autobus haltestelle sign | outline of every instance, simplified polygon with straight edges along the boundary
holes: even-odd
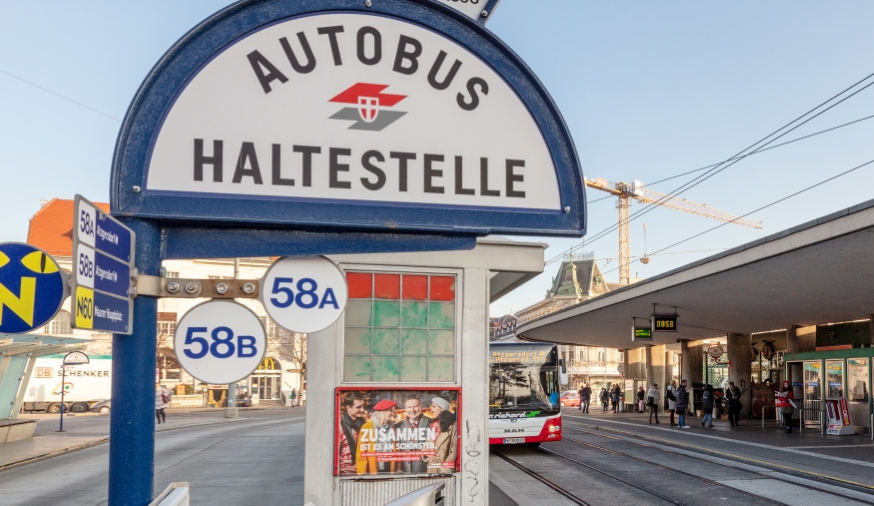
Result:
[[[202,62],[168,103],[150,143],[139,195],[120,195],[119,204],[130,214],[162,215],[167,208],[147,205],[163,198],[184,198],[225,203],[207,214],[214,219],[241,217],[230,199],[276,202],[293,220],[307,221],[308,205],[333,206],[348,213],[339,220],[347,224],[368,224],[369,216],[352,211],[375,206],[394,210],[369,222],[380,227],[432,229],[450,225],[411,210],[415,208],[492,213],[485,221],[497,224],[511,212],[526,215],[512,227],[545,231],[560,221],[577,236],[584,229],[582,187],[561,180],[582,178],[568,135],[561,153],[556,153],[556,140],[545,131],[541,111],[530,103],[549,104],[547,95],[525,98],[497,67],[479,54],[488,44],[465,44],[424,25],[376,11],[341,11],[315,12],[279,20],[254,28]],[[550,120],[565,129],[556,110]],[[469,21],[465,30],[486,30]],[[390,6],[423,2],[385,2]]]

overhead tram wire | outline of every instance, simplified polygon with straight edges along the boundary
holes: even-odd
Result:
[[[716,167],[686,183],[663,197],[647,205],[641,210],[631,214],[627,220],[629,222],[646,214],[667,199],[677,196],[685,192],[737,163],[745,157],[740,156],[743,152],[761,143],[824,105],[874,75],[872,74],[787,124],[741,152],[721,163]],[[845,97],[785,132],[767,142],[757,150],[772,143],[828,111],[867,88],[874,85],[874,80],[860,89]],[[604,237],[619,228],[619,224],[607,228],[589,238],[582,243],[569,249],[546,262],[546,266],[553,263],[584,246]],[[729,161],[727,165],[720,167]]]
[[[745,157],[740,157],[744,152],[764,142],[765,144],[755,149],[760,149],[772,143],[828,111],[871,86],[874,85],[874,81],[869,83],[809,118],[765,143],[766,140],[820,108],[824,105],[850,90],[874,75],[873,73],[866,77],[775,131],[734,156],[722,162],[707,172],[695,178],[657,200],[645,206],[641,210],[631,214],[626,221],[630,222],[646,214],[667,199],[677,196],[685,192],[737,163]],[[607,228],[598,233],[593,237],[586,240],[582,243],[569,249],[544,263],[548,265],[577,250],[587,243],[591,243],[603,237],[619,228],[619,224]]]
[[[650,256],[658,254],[684,243],[727,225],[738,219],[744,218],[780,203],[839,178],[868,166],[874,163],[874,159],[866,162],[800,190],[765,205],[738,217],[731,221],[722,223],[663,248],[653,252]],[[618,267],[602,272],[604,274],[615,271]],[[638,258],[630,263],[638,262]]]
[[[750,154],[745,151],[762,149],[825,113],[873,85],[874,80],[820,111],[816,111],[873,77],[874,72],[865,77],[771,133],[712,168],[657,200],[644,206],[641,210],[631,214],[628,218],[629,222],[646,214],[666,200],[682,194],[737,163]],[[603,230],[579,245],[572,247],[544,263],[548,265],[581,248],[585,243],[590,244],[619,228],[619,223]],[[811,118],[803,119],[812,114]],[[791,126],[800,121],[797,125]]]
[[[56,96],[62,99],[84,108],[120,123],[121,120],[100,111],[82,103],[60,94],[27,80],[15,75],[0,69],[0,73],[4,74],[41,90]]]
[[[750,156],[781,147],[803,140],[808,139],[826,133],[874,118],[874,114],[865,117],[813,133],[788,141],[761,149],[759,149],[744,156]],[[645,186],[651,186],[691,174],[715,167],[719,164],[715,163],[700,168],[685,172],[672,176],[652,182],[645,183]],[[588,204],[595,203],[616,197],[610,195],[593,200],[587,201]]]

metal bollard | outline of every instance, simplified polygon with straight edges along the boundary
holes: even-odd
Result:
[[[445,488],[445,484],[441,483],[426,486],[385,504],[385,506],[442,506],[444,502],[443,492]]]

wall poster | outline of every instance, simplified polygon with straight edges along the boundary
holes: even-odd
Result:
[[[450,474],[460,471],[458,420],[460,416],[461,393],[459,388],[386,388],[342,387],[336,389],[334,460],[334,475],[339,476],[441,474]]]

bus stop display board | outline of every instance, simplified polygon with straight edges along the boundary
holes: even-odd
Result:
[[[137,93],[122,127],[112,173],[112,215],[149,218],[172,224],[263,226],[315,230],[484,235],[489,233],[580,236],[585,232],[585,203],[582,173],[572,140],[555,104],[527,66],[493,34],[458,12],[428,0],[381,0],[368,7],[363,1],[332,0],[305,2],[242,2],[213,16],[187,34],[160,60]]]

